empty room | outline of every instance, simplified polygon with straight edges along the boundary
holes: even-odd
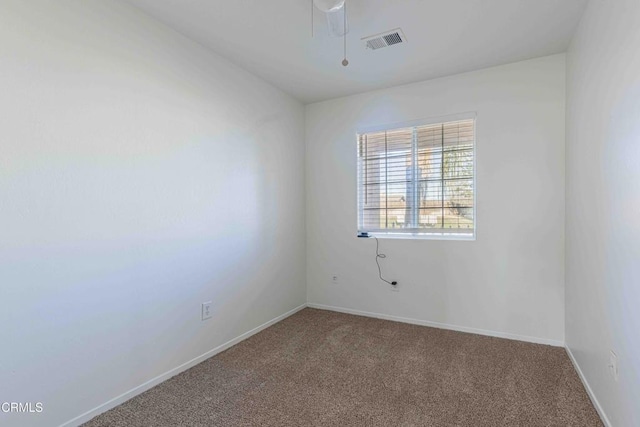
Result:
[[[495,427],[502,426],[640,427],[640,0],[0,0],[0,427],[355,426]]]

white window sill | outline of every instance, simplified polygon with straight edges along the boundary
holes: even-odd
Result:
[[[421,240],[444,240],[467,241],[475,241],[476,239],[475,233],[473,234],[449,233],[377,233],[369,232],[369,237],[375,237],[379,239],[398,239]]]

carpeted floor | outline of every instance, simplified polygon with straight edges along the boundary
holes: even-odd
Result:
[[[311,309],[305,309],[233,347],[90,421],[86,426],[310,426],[317,425],[342,426],[603,426],[564,349]]]

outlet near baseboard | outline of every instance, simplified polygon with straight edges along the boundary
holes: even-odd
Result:
[[[610,351],[610,355],[609,366],[610,372],[614,380],[617,382],[619,377],[619,373],[618,358],[616,354],[613,350]]]
[[[211,311],[212,301],[202,302],[201,320],[203,321],[208,319],[212,317],[212,309]]]

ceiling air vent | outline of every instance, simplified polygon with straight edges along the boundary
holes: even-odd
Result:
[[[374,50],[402,43],[406,43],[406,38],[401,29],[399,28],[393,30],[367,37],[361,39],[366,43],[366,48]]]

